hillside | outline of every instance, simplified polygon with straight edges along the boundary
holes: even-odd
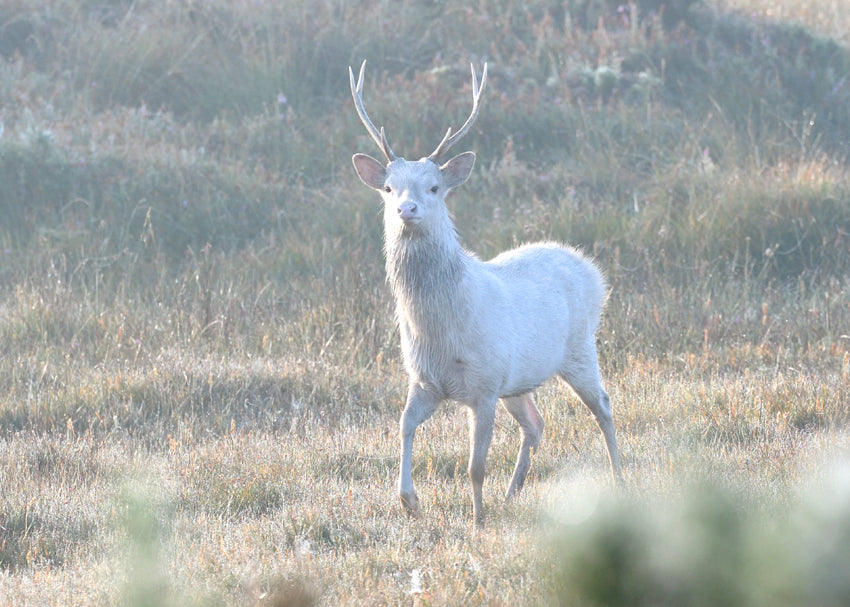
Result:
[[[355,115],[347,69],[368,60],[365,96],[369,112],[401,156],[426,155],[470,110],[469,64],[489,66],[489,82],[479,119],[461,147],[479,155],[472,179],[449,198],[463,243],[486,259],[520,242],[561,239],[590,253],[604,270],[612,290],[598,340],[633,493],[662,499],[685,478],[709,477],[735,489],[716,499],[741,500],[782,519],[803,482],[824,475],[822,463],[846,455],[850,366],[850,46],[850,10],[841,2],[642,0],[426,2],[62,0],[13,0],[0,6],[0,485],[14,488],[0,494],[0,596],[52,604],[143,604],[145,589],[158,587],[163,604],[271,604],[276,591],[301,592],[324,603],[516,604],[517,596],[541,604],[556,595],[592,605],[599,588],[571,578],[561,547],[537,551],[564,468],[605,481],[598,432],[566,388],[548,384],[539,395],[548,426],[526,498],[513,510],[498,509],[499,491],[514,462],[514,426],[501,417],[489,462],[488,503],[495,511],[491,531],[476,539],[469,527],[462,411],[439,415],[417,436],[417,477],[427,479],[430,521],[406,522],[394,499],[397,418],[406,385],[384,276],[379,201],[355,176],[349,157],[377,151]],[[651,516],[630,518],[611,506],[612,525],[646,526]],[[813,603],[841,604],[841,584],[834,594],[804,598]],[[410,574],[416,568],[427,590],[410,595]],[[695,508],[685,513],[710,527],[714,519]],[[848,564],[833,554],[837,579]]]

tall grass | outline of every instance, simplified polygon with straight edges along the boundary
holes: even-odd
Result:
[[[13,604],[548,604],[698,603],[718,599],[711,589],[728,591],[728,604],[764,604],[779,597],[841,605],[847,560],[838,542],[812,547],[847,524],[841,476],[821,495],[836,509],[825,513],[794,494],[812,478],[830,478],[825,460],[845,457],[850,361],[850,190],[846,160],[850,129],[850,55],[840,34],[850,15],[831,3],[646,1],[423,3],[38,0],[0,6],[0,487],[0,597]],[[630,492],[611,501],[600,492],[605,460],[594,424],[562,385],[545,385],[538,396],[548,427],[524,496],[507,509],[497,505],[515,458],[515,427],[500,415],[488,465],[489,528],[473,532],[465,469],[465,417],[450,407],[419,431],[416,462],[425,519],[406,521],[394,501],[397,420],[405,385],[384,277],[379,207],[351,172],[350,153],[372,147],[351,109],[346,69],[369,59],[367,103],[399,154],[421,156],[468,111],[468,63],[489,62],[491,81],[479,122],[466,143],[480,158],[472,179],[449,198],[463,242],[486,258],[528,239],[559,239],[580,246],[603,266],[612,290],[598,339],[604,374],[614,404]],[[834,564],[814,583],[787,592],[790,583],[811,574],[819,558]],[[763,595],[742,584],[741,572],[768,580]],[[676,491],[693,477],[711,479],[709,490]],[[670,503],[670,528],[658,520],[657,499]],[[742,532],[727,543],[696,541],[730,531]],[[563,508],[572,501],[585,509],[580,521]]]

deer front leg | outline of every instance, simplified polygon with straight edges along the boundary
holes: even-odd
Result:
[[[470,454],[468,472],[472,484],[474,521],[477,526],[482,526],[484,521],[483,492],[483,486],[486,458],[492,437],[495,418],[495,410],[496,398],[479,401],[469,408],[470,440]]]
[[[416,383],[412,383],[409,388],[406,404],[402,414],[400,423],[401,451],[400,471],[398,486],[399,497],[406,511],[412,516],[418,518],[421,512],[418,498],[413,486],[412,475],[412,455],[414,438],[417,427],[432,415],[439,401],[432,393],[426,390]]]
[[[502,401],[507,410],[520,426],[522,434],[522,439],[513,475],[505,496],[509,502],[522,488],[531,464],[531,453],[536,450],[542,437],[544,422],[534,403],[533,394],[527,393],[516,397],[506,398]]]

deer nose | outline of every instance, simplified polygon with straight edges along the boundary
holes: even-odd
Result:
[[[412,201],[402,203],[397,210],[399,216],[403,221],[407,221],[415,217],[417,212],[417,204]]]

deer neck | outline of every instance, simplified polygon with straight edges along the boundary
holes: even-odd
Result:
[[[453,308],[458,296],[460,283],[463,277],[468,255],[459,243],[455,229],[450,219],[446,218],[446,224],[441,230],[415,231],[399,230],[386,234],[386,259],[387,279],[399,304],[415,317],[430,314],[444,314],[448,306]]]

